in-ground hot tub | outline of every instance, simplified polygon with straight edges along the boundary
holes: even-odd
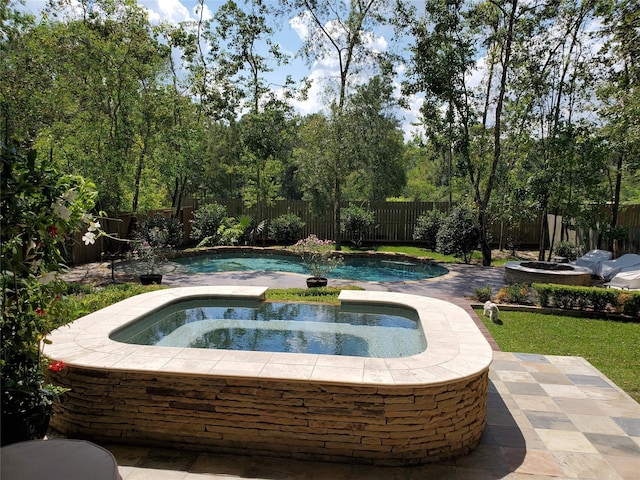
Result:
[[[478,445],[485,424],[489,366],[492,359],[492,349],[465,309],[437,299],[397,293],[366,291],[343,291],[340,296],[341,303],[398,306],[416,311],[427,341],[427,350],[403,358],[371,358],[348,356],[147,346],[118,343],[109,338],[110,333],[144,315],[185,298],[263,298],[266,287],[197,287],[167,289],[136,296],[84,317],[52,333],[44,353],[67,364],[65,370],[49,373],[51,380],[70,389],[52,420],[52,426],[69,435],[101,441],[234,453],[268,455],[386,465],[410,465],[444,460],[466,454]]]
[[[510,284],[527,283],[525,284],[538,283],[549,283],[571,285],[587,286],[591,285],[591,270],[588,268],[566,263],[547,262],[539,261],[517,261],[515,262],[507,262],[504,267],[505,271],[504,275],[506,283]]]

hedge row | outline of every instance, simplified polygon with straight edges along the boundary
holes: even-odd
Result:
[[[589,310],[602,313],[614,311],[635,317],[640,317],[640,292],[636,292],[606,288],[533,283],[532,287],[536,294],[537,302],[540,306],[585,311]]]

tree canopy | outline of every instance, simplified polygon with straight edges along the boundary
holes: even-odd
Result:
[[[623,202],[640,198],[638,171],[640,101],[638,95],[639,13],[638,0],[552,0],[532,3],[515,0],[427,0],[423,3],[381,0],[335,1],[286,0],[278,4],[256,0],[222,2],[210,13],[204,0],[197,1],[195,18],[179,24],[153,22],[135,0],[50,0],[37,17],[24,14],[12,0],[0,1],[0,142],[24,154],[32,149],[64,172],[81,175],[95,183],[98,191],[97,208],[113,213],[170,207],[176,216],[188,196],[205,202],[240,197],[258,218],[262,207],[279,198],[307,198],[319,208],[332,206],[339,248],[341,204],[386,199],[447,201],[474,205],[485,265],[491,262],[489,242],[510,243],[518,239],[489,239],[490,224],[513,225],[523,218],[540,218],[540,258],[550,249],[546,213],[563,215],[562,238],[574,226],[596,227],[607,246],[619,235],[618,213]],[[322,111],[305,115],[296,112],[291,99],[308,94],[309,80],[273,85],[272,70],[292,61],[296,53],[310,62],[332,59],[338,73],[334,83],[326,83]],[[273,39],[279,23],[293,19],[307,27],[301,52],[291,52]],[[396,42],[407,46],[401,53],[378,49],[371,41],[377,28],[394,29]],[[401,129],[405,107],[421,111],[413,136]],[[612,204],[611,215],[594,214],[598,205]]]

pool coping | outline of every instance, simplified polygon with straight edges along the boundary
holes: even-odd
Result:
[[[116,342],[109,338],[109,333],[135,320],[142,315],[178,300],[207,296],[226,298],[263,299],[268,287],[218,286],[201,286],[164,289],[135,296],[90,314],[52,332],[47,338],[53,343],[42,346],[44,354],[72,366],[108,370],[143,372],[159,371],[181,375],[209,375],[267,380],[297,381],[394,387],[442,384],[475,376],[489,368],[493,358],[493,350],[469,314],[463,308],[443,300],[403,293],[372,291],[342,291],[339,298],[342,303],[385,304],[413,308],[418,314],[429,346],[423,353],[403,358],[373,358],[310,354],[236,351],[133,345]]]

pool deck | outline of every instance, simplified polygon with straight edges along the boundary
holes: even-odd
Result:
[[[511,479],[515,480],[572,479],[636,479],[640,470],[640,405],[582,358],[503,352],[495,351],[490,373],[487,425],[480,446],[470,455],[439,464],[414,467],[377,467],[290,460],[268,457],[223,455],[152,448],[105,445],[116,457],[123,480],[274,479],[406,480],[431,478],[463,480]],[[430,296],[450,301],[468,309],[476,288],[491,285],[494,293],[503,285],[503,268],[454,265],[447,276],[425,281],[387,284],[330,280],[330,285],[358,284],[369,290],[390,291]],[[304,276],[292,274],[243,273],[178,276],[166,275],[163,283],[172,286],[223,285],[269,285],[273,287],[304,287]]]

